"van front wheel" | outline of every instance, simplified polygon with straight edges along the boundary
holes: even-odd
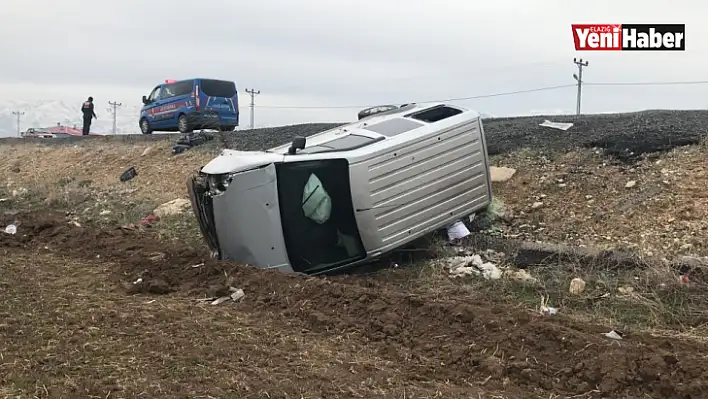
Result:
[[[190,126],[186,115],[180,115],[178,119],[178,124],[177,122],[178,129],[180,133],[190,133],[192,130]]]
[[[151,134],[152,132],[151,128],[148,121],[145,118],[141,120],[140,124],[141,132],[144,134]]]

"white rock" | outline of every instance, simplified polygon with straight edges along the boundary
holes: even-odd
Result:
[[[536,209],[540,208],[544,205],[542,201],[541,203],[540,201],[538,202],[534,202],[532,205],[532,209]]]
[[[585,291],[586,283],[583,279],[579,278],[575,278],[571,280],[569,290],[570,294],[574,295],[578,295]]]
[[[504,182],[510,180],[516,172],[516,169],[505,167],[500,167],[490,166],[490,177],[492,182]]]
[[[183,213],[191,207],[191,203],[188,199],[179,198],[163,204],[156,208],[153,212],[154,215],[162,218],[168,216],[178,215]]]
[[[636,186],[637,182],[633,180],[632,181],[628,181],[625,185],[625,188],[631,188],[635,186]]]

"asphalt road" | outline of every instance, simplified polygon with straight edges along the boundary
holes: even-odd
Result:
[[[708,136],[708,110],[684,111],[652,110],[633,113],[588,115],[577,118],[573,116],[540,116],[485,119],[484,126],[490,155],[511,152],[524,148],[546,151],[565,151],[580,147],[598,147],[624,161],[631,161],[642,154],[667,150],[679,146],[697,143]],[[248,130],[218,134],[216,140],[231,149],[254,150],[265,149],[286,143],[297,135],[308,136],[342,124],[338,123],[314,123]],[[167,140],[177,141],[178,134],[157,133],[150,135],[126,135],[77,137],[58,139],[0,139],[0,143],[21,140],[31,140],[53,145],[73,145],[85,140],[94,140],[128,142],[147,142]],[[573,122],[574,126],[565,131],[539,126],[546,119],[557,122]]]

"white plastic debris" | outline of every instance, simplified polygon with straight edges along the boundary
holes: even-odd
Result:
[[[569,129],[569,128],[573,126],[573,123],[551,122],[553,121],[545,120],[543,123],[539,124],[539,126],[552,128],[565,131]]]
[[[218,305],[231,299],[231,297],[229,296],[225,296],[218,298],[210,303],[212,305]]]
[[[467,237],[471,234],[464,223],[458,220],[458,221],[454,223],[447,228],[447,232],[449,241],[451,241]]]
[[[236,291],[233,291],[230,297],[234,302],[237,302],[242,299],[245,295],[244,291],[241,289],[236,289]]]
[[[548,304],[549,298],[542,295],[539,309],[541,314],[552,315],[554,315],[558,313],[558,309],[553,307],[548,306]]]
[[[141,278],[136,279],[133,283],[135,285],[139,284],[143,282],[143,279]]]
[[[7,228],[4,229],[4,233],[13,235],[17,233],[17,229],[16,225],[12,224],[11,224],[5,227]]]
[[[608,338],[616,340],[622,340],[623,338],[622,334],[619,332],[615,330],[611,330],[610,332],[606,333],[601,333]]]

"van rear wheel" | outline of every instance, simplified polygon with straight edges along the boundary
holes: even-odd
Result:
[[[189,133],[193,130],[190,126],[186,115],[180,115],[178,119],[178,121],[177,126],[180,133]]]

